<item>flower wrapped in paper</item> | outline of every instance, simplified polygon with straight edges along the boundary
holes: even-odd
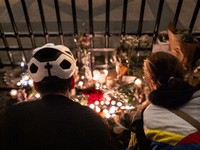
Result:
[[[171,50],[170,53],[178,58],[182,64],[185,70],[188,72],[191,70],[191,66],[194,56],[195,52],[197,48],[197,42],[196,42],[194,37],[192,37],[188,30],[180,30],[176,29],[176,28],[172,22],[170,22],[168,26],[168,33],[170,45]],[[178,31],[180,32],[177,32]]]

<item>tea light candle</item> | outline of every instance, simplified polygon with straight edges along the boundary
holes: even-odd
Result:
[[[21,86],[21,82],[17,82],[17,85],[18,87]]]
[[[112,100],[114,101],[111,101],[111,104],[114,105],[116,104],[116,101]]]
[[[17,90],[16,89],[12,89],[10,92],[10,94],[12,98],[12,99],[16,99],[17,97]]]
[[[89,108],[90,107],[92,109],[96,108],[95,107],[95,105],[94,104],[90,104]]]
[[[104,105],[104,101],[99,102],[102,104],[100,105]]]
[[[95,105],[99,105],[99,101],[95,101],[94,105],[95,103]]]
[[[142,83],[142,82],[138,77],[135,81],[135,84],[139,87],[141,87]]]
[[[79,81],[78,85],[79,85],[81,89],[83,85],[83,81]]]
[[[101,73],[97,70],[94,70],[93,73],[93,79],[94,81],[99,80],[100,74]]]
[[[99,81],[101,83],[105,83],[106,81],[106,73],[105,75],[104,71],[102,71],[100,72]]]
[[[109,97],[106,97],[106,100],[110,102],[112,100],[111,97],[107,96]]]
[[[123,103],[119,102],[118,101],[117,106],[121,107],[123,105],[121,104]]]
[[[106,101],[105,104],[108,105],[111,103],[108,101]]]
[[[109,111],[110,113],[114,113],[116,109],[115,110],[115,106],[112,106]]]
[[[103,111],[104,114],[107,114],[108,112],[107,108],[106,110],[105,108]]]
[[[100,88],[100,84],[98,83],[95,84],[97,90],[98,89]]]
[[[98,114],[101,110],[97,105],[96,107],[96,112],[98,112]]]
[[[103,71],[105,74],[107,78],[108,72],[108,70],[104,69]]]
[[[25,72],[25,66],[24,62],[21,62],[22,72]]]
[[[23,75],[22,78],[22,80],[28,81],[29,80],[29,76],[27,75]]]
[[[28,85],[28,81],[24,81],[22,84],[23,87],[27,87]]]
[[[110,118],[110,114],[108,113],[104,116],[106,116],[106,118]]]
[[[33,87],[33,80],[31,78],[28,82],[29,86],[32,87]]]
[[[38,92],[35,96],[36,98],[40,98],[40,94]]]

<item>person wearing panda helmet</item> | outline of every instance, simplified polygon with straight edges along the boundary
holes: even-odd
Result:
[[[40,94],[42,98],[38,100],[22,102],[8,108],[3,117],[1,128],[1,145],[2,149],[16,149],[25,150],[23,149],[48,150],[56,149],[61,150],[63,149],[68,150],[106,150],[111,148],[110,135],[109,130],[105,122],[101,116],[88,107],[75,102],[70,99],[70,88],[74,85],[70,85],[73,74],[76,66],[76,62],[70,50],[66,47],[62,45],[47,44],[38,48],[33,51],[33,55],[28,64],[28,71],[34,82],[35,90]]]

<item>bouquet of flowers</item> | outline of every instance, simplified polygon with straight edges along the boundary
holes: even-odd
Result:
[[[136,54],[137,56],[135,49],[138,47],[139,43],[140,43],[146,47],[146,49],[148,45],[149,47],[149,41],[148,43],[149,36],[147,35],[142,35],[142,36],[138,38],[138,37],[134,35],[135,36],[129,36],[127,35],[123,37],[122,40],[123,44],[125,48],[126,49],[127,49],[126,55],[128,60],[128,62],[132,62],[133,61],[132,57],[135,56],[133,57],[137,57]]]
[[[75,41],[76,41],[77,46],[80,48],[81,52],[81,57],[86,57],[88,54],[88,47],[90,44],[89,39],[88,41],[87,37],[84,36],[84,32],[80,32],[76,37]]]
[[[91,88],[85,89],[87,90],[83,92],[84,95],[88,95],[89,96],[88,99],[88,104],[92,103],[102,98],[103,96],[103,92],[99,90],[97,90],[93,87],[89,87]]]
[[[144,35],[138,38],[137,36],[131,36],[127,35],[123,37],[121,41],[124,44],[120,47],[116,48],[116,50],[112,59],[114,59],[110,61],[114,63],[115,63],[116,67],[116,71],[118,75],[118,76],[122,76],[127,72],[128,74],[132,72],[132,66],[130,65],[136,64],[138,60],[138,54],[136,50],[135,50],[138,46],[140,44],[146,47],[146,49],[149,45],[149,41],[148,43],[149,36],[148,35]]]
[[[188,72],[191,70],[191,66],[197,47],[198,44],[194,37],[191,35],[188,29],[176,29],[176,28],[172,22],[170,22],[168,26],[168,33],[170,45],[171,50],[170,53],[178,58],[182,64],[185,69],[186,72]]]

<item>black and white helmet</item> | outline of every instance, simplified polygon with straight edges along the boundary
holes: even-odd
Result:
[[[29,74],[34,81],[34,82],[38,82],[42,81],[45,77],[51,77],[55,76],[61,79],[69,79],[73,74],[75,70],[76,66],[76,62],[70,50],[66,47],[62,45],[55,45],[51,43],[49,43],[41,47],[37,48],[33,51],[33,55],[29,62],[28,66],[28,70]]]

